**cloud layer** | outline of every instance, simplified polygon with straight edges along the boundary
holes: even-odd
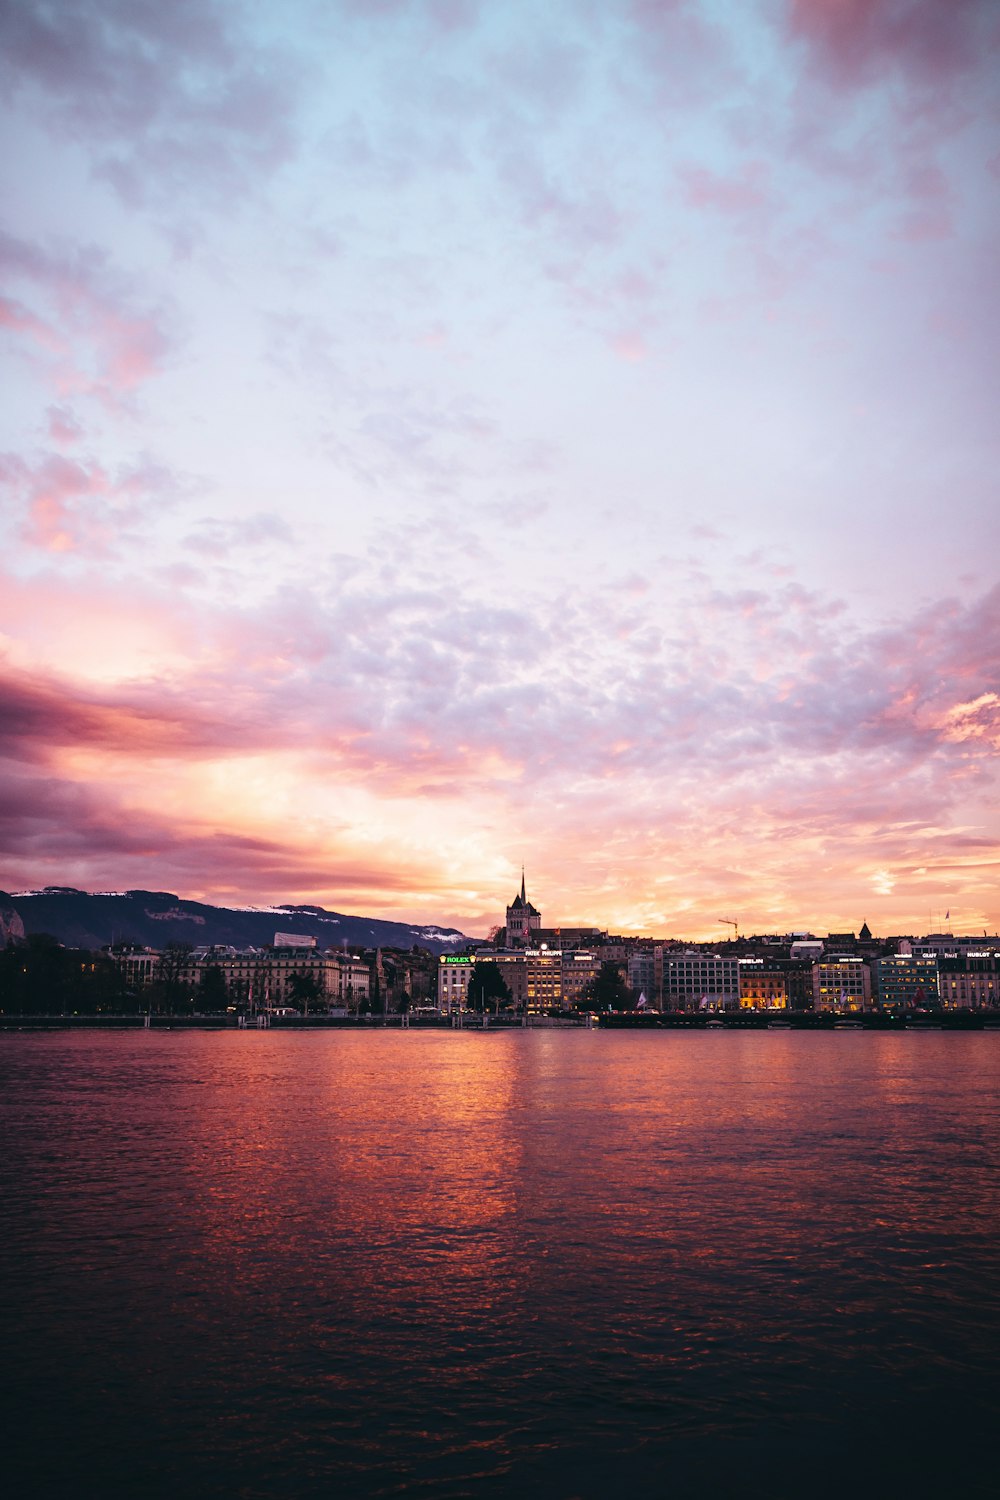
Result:
[[[0,230],[0,335],[13,395],[0,432],[3,884],[173,887],[188,894],[313,900],[485,929],[501,909],[522,859],[547,919],[708,935],[724,912],[748,927],[924,927],[946,908],[970,930],[999,923],[1000,601],[996,585],[997,209],[1000,25],[988,2],[764,0],[735,11],[693,1],[493,7],[462,3],[261,9],[240,4],[151,6],[93,0],[3,11],[3,122],[21,144],[0,169],[11,219]]]

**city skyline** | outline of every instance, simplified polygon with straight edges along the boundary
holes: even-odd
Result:
[[[486,935],[521,878],[549,921],[717,940],[724,919],[747,931],[848,930],[976,932],[1000,927],[1000,587],[996,584],[1000,18],[991,4],[907,0],[835,5],[813,0],[484,6],[465,0],[260,8],[183,1],[161,11],[102,1],[9,8],[2,22],[3,133],[0,319],[7,398],[0,437],[0,719],[3,729],[1,888],[166,889],[214,903],[295,901]]]

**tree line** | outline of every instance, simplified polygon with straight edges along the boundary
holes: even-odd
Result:
[[[91,1014],[136,1012],[141,1008],[137,999],[127,995],[119,967],[104,953],[64,947],[49,934],[32,934],[22,941],[8,944],[0,953],[0,1013],[19,1015]]]

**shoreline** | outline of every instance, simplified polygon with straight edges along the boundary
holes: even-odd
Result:
[[[488,1024],[467,1017],[457,1026],[449,1017],[412,1019],[401,1015],[358,1017],[281,1017],[161,1016],[140,1014],[16,1016],[0,1014],[0,1033],[71,1031],[154,1031],[243,1032],[279,1031],[287,1033],[340,1030],[370,1032],[386,1031],[503,1033],[530,1030],[597,1030],[649,1034],[723,1032],[740,1034],[763,1031],[820,1033],[865,1031],[879,1035],[930,1030],[966,1033],[1000,1030],[1000,1010],[972,1012],[957,1011],[897,1017],[874,1013],[843,1015],[803,1012],[773,1017],[759,1014],[702,1017],[695,1013],[667,1013],[635,1018],[629,1015],[614,1015],[591,1022],[587,1017],[529,1016],[526,1025],[519,1019],[489,1018]]]

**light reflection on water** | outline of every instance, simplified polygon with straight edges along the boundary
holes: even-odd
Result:
[[[895,1034],[319,1033],[211,1034],[2,1036],[3,1203],[0,1292],[14,1356],[6,1361],[2,1409],[17,1416],[13,1461],[25,1494],[373,1495],[838,1494],[994,1493],[992,1447],[1000,1369],[1000,1035]]]

